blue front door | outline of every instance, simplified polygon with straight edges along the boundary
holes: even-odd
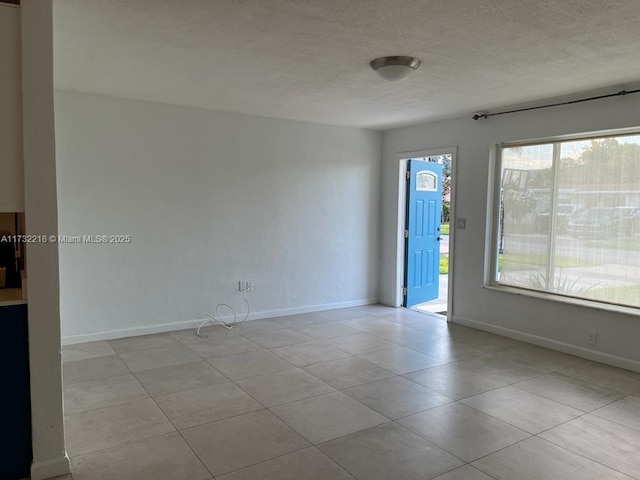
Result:
[[[408,307],[438,298],[441,211],[442,205],[442,164],[413,159],[408,161],[407,182],[407,195],[405,261],[405,286],[406,290],[404,305]]]

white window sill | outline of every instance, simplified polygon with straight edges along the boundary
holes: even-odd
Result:
[[[484,288],[495,291],[523,296],[567,304],[598,310],[636,316],[640,317],[640,308],[605,303],[592,300],[582,299],[570,297],[522,288],[497,284],[485,284]]]

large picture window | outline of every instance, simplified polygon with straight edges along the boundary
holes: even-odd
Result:
[[[493,259],[493,284],[502,285],[613,304],[640,308],[640,131],[634,134],[588,137],[557,141],[501,145],[499,149],[499,196]]]

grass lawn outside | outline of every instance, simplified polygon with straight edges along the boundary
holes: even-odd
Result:
[[[619,239],[601,240],[597,240],[589,241],[586,245],[589,247],[601,247],[620,250],[640,250],[640,239],[636,238],[617,238]]]
[[[500,253],[498,257],[498,271],[509,271],[530,270],[532,267],[547,266],[547,256],[542,254],[507,254],[506,259],[504,253]],[[556,268],[561,268],[580,267],[601,265],[602,262],[590,260],[583,260],[571,257],[556,256],[554,264]],[[448,274],[449,268],[449,259],[448,255],[441,255],[439,262],[439,274]]]
[[[440,275],[444,274],[448,274],[449,266],[449,256],[447,255],[441,255],[439,261],[439,271]]]
[[[498,257],[498,271],[504,271],[528,270],[533,266],[547,266],[547,256],[540,254],[508,254],[505,259],[503,252]],[[596,261],[581,260],[571,257],[566,257],[556,256],[554,264],[556,268],[563,268],[587,266],[595,266],[603,263]]]
[[[439,260],[439,273],[440,275],[444,274],[448,274],[449,268],[449,259],[448,255],[442,254]],[[442,223],[440,227],[440,235],[450,235],[450,223]]]

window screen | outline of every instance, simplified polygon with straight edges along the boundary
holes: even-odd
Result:
[[[495,280],[497,284],[640,308],[640,134],[623,135],[515,146],[505,145],[501,147],[501,172],[497,243],[495,247],[497,268]]]

